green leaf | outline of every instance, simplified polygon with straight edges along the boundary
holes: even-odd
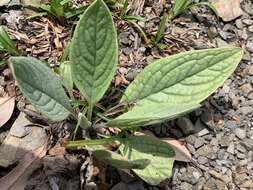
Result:
[[[117,53],[118,49],[116,33],[111,14],[108,8],[105,3],[101,0],[94,1],[90,7],[86,9],[79,22],[77,26],[71,43],[70,52],[70,59],[72,67],[72,73],[73,79],[78,88],[81,92],[87,99],[90,105],[92,106],[101,99],[105,92],[109,86],[114,75],[115,74],[118,57]]]
[[[30,103],[34,105],[37,110],[47,117],[53,121],[60,121],[66,119],[70,113],[71,107],[68,98],[64,91],[62,84],[59,80],[50,69],[45,64],[38,60],[34,58],[30,57],[11,57],[9,60],[12,71],[20,89],[24,95],[30,102]]]
[[[127,139],[125,143],[120,146],[121,153],[129,159],[132,160],[146,159],[150,160],[150,164],[143,169],[133,169],[134,172],[141,178],[148,183],[152,185],[157,185],[162,181],[168,178],[172,175],[173,163],[175,158],[175,154],[172,148],[165,142],[156,139],[151,137],[143,136],[132,136]],[[124,147],[126,144],[128,147],[124,152]]]
[[[148,165],[150,162],[150,160],[143,158],[144,159],[129,160],[121,155],[117,153],[104,149],[98,149],[100,150],[96,150],[92,151],[92,154],[99,160],[114,167],[124,169],[143,169],[148,166]]]
[[[136,105],[131,111],[127,112],[112,120],[107,123],[108,126],[120,127],[137,126],[142,126],[155,124],[160,123],[177,118],[178,117],[190,112],[199,107],[200,105],[193,104],[195,105],[184,104],[171,106],[165,103],[152,103],[142,106],[140,106]]]
[[[138,106],[147,105],[153,103],[166,103],[168,106],[184,104],[198,104],[214,92],[218,87],[222,85],[227,78],[232,74],[243,56],[243,52],[241,48],[218,48],[216,49],[212,49],[192,51],[170,56],[166,58],[163,58],[148,66],[144,69],[128,87],[121,101],[124,102],[130,101],[131,102],[137,102]]]
[[[73,79],[71,73],[71,66],[69,62],[67,61],[63,61],[65,62],[61,62],[60,67],[60,74],[65,86],[68,92],[72,99],[74,99],[73,96]]]
[[[19,52],[15,46],[14,42],[11,39],[8,34],[3,27],[4,26],[0,26],[0,50],[4,50],[8,51],[11,55],[15,55],[13,56],[19,55]]]
[[[177,16],[183,12],[192,2],[192,0],[175,0],[175,1],[172,7],[172,16],[173,18]]]

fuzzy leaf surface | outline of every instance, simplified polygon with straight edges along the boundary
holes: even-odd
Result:
[[[129,160],[120,154],[104,149],[98,149],[100,150],[96,150],[92,151],[93,155],[99,160],[114,167],[124,169],[135,169],[133,168],[139,169],[143,169],[151,162],[147,159],[145,159]]]
[[[131,111],[127,112],[112,120],[107,123],[110,126],[119,127],[138,126],[153,125],[151,124],[161,123],[169,120],[174,119],[187,113],[199,107],[199,105],[197,104],[190,104],[171,106],[165,103],[152,103],[141,106],[136,105]]]
[[[9,61],[12,71],[20,89],[24,95],[37,110],[47,117],[53,121],[60,121],[65,119],[69,114],[71,110],[71,106],[70,105],[69,100],[64,90],[60,81],[54,74],[45,64],[38,60],[34,58],[30,57],[11,57]]]
[[[70,59],[72,67],[72,74],[74,81],[78,88],[81,92],[87,99],[90,104],[94,104],[100,100],[109,86],[114,75],[116,70],[116,66],[118,58],[117,53],[118,49],[116,33],[111,14],[108,8],[105,3],[101,0],[96,0],[84,13],[81,18],[76,28],[72,41],[70,49]]]
[[[173,150],[167,143],[151,137],[145,136],[131,136],[127,138],[125,143],[120,146],[120,150],[122,154],[126,157],[131,160],[146,159],[150,160],[150,164],[143,169],[133,169],[134,172],[141,178],[148,183],[152,185],[156,185],[167,178],[169,178],[172,174],[172,170],[175,157],[175,154]],[[124,151],[126,145],[128,148]]]
[[[228,77],[232,74],[242,58],[243,52],[241,48],[214,48],[216,49],[198,50],[182,53],[163,58],[146,67],[128,87],[121,101],[124,102],[136,102],[140,106],[152,103],[167,103],[168,106],[184,104],[198,104],[214,92],[217,88],[221,86]]]

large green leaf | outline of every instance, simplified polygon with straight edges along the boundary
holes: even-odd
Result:
[[[141,178],[148,183],[152,185],[156,185],[165,179],[170,177],[172,173],[173,163],[175,158],[175,154],[172,148],[165,142],[156,139],[151,137],[143,136],[132,136],[126,139],[125,143],[120,146],[120,150],[122,154],[131,160],[146,159],[150,160],[150,164],[143,169],[133,169],[134,172]]]
[[[150,162],[150,160],[144,158],[142,159],[130,160],[117,153],[104,149],[98,149],[100,150],[96,150],[92,151],[92,154],[99,160],[114,167],[124,169],[144,169]]]
[[[115,73],[118,56],[117,55],[118,48],[117,41],[116,33],[111,14],[108,8],[105,3],[101,0],[95,0],[89,8],[85,11],[80,20],[76,28],[72,41],[70,49],[70,59],[72,67],[72,73],[74,81],[77,86],[81,92],[87,99],[91,105],[97,102],[101,99],[108,87]]]
[[[121,127],[134,126],[142,126],[154,124],[163,122],[169,120],[174,119],[195,109],[200,106],[197,104],[192,104],[194,105],[187,104],[177,105],[171,106],[165,103],[149,103],[151,104],[147,104],[144,106],[136,106],[130,111],[112,120],[107,123],[109,126]]]
[[[215,49],[199,50],[182,53],[163,58],[148,66],[144,69],[128,87],[121,101],[126,102],[126,101],[135,102],[139,105],[147,105],[151,103],[167,103],[167,106],[186,104],[198,104],[206,98],[224,83],[224,82],[233,72],[242,58],[244,52],[239,48],[217,48]]]
[[[64,119],[70,114],[71,108],[68,98],[63,89],[62,84],[59,80],[50,69],[45,64],[38,60],[34,58],[30,57],[11,57],[9,60],[12,71],[20,89],[26,98],[34,105],[37,110],[50,119],[54,121],[60,121]]]

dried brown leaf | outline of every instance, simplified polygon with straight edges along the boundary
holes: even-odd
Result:
[[[218,14],[222,19],[222,20],[227,22],[230,21],[231,21],[238,17],[242,15],[242,11],[240,7],[240,0],[213,0],[212,3],[216,9],[218,13]]]
[[[14,109],[15,105],[15,98],[13,97],[6,96],[4,97],[0,97],[0,127],[1,127],[10,119]]]

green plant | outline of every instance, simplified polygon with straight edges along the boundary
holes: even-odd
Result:
[[[0,26],[0,52],[4,52],[4,51],[9,53],[11,55],[16,56],[20,54],[19,50],[16,48],[15,44],[11,39],[8,34],[3,27],[4,26]]]
[[[174,2],[170,11],[169,12],[165,10],[160,20],[161,20],[155,38],[153,42],[153,45],[157,45],[161,40],[163,37],[166,27],[167,23],[171,22],[172,20],[193,7],[203,6],[203,5],[208,7],[210,9],[216,14],[214,15],[218,15],[218,14],[214,6],[210,3],[206,2],[202,2],[196,3],[192,0],[174,0]]]
[[[117,135],[94,139],[88,139],[76,141],[70,141],[65,145],[70,148],[83,147],[89,150],[100,160],[113,166],[120,168],[130,169],[147,182],[154,185],[171,176],[175,154],[172,148],[165,142],[146,136],[134,136],[133,132],[139,127],[167,121],[176,118],[197,108],[201,102],[217,89],[233,72],[242,58],[243,52],[241,48],[220,48],[186,52],[160,59],[146,67],[127,88],[120,102],[128,111],[117,117],[109,118],[108,112],[100,113],[96,106],[107,90],[115,73],[118,60],[118,48],[116,32],[110,12],[103,0],[95,0],[89,8],[85,11],[76,27],[69,51],[70,70],[75,84],[85,98],[86,102],[82,108],[82,112],[76,113],[71,106],[69,99],[64,90],[61,82],[47,66],[37,59],[29,57],[11,57],[9,61],[11,69],[20,89],[24,95],[37,110],[52,121],[61,121],[68,118],[70,114],[77,119],[77,127],[81,126],[87,133],[91,130],[97,117],[104,119],[107,126],[120,128],[121,132]],[[116,143],[119,147],[117,151],[109,151],[102,145]]]
[[[11,39],[10,37],[3,27],[4,26],[0,26],[0,53],[3,52],[7,52],[11,55],[15,56],[20,55],[20,53],[18,49],[16,48],[15,44]],[[7,62],[3,60],[0,60],[0,68],[1,68],[7,64]]]
[[[49,3],[40,5],[40,8],[56,17],[57,18],[61,21],[65,20],[66,19],[70,18],[74,16],[76,16],[82,13],[85,9],[84,7],[77,9],[72,8],[69,4],[69,0],[50,0]]]

